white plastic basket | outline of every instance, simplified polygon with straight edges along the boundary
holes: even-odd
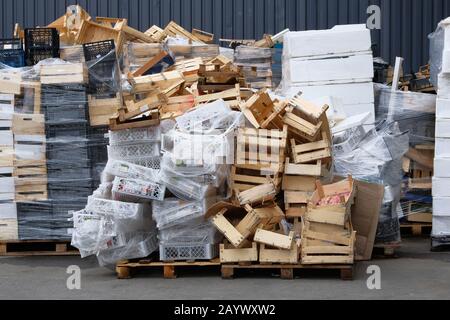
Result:
[[[135,179],[131,179],[116,177],[113,182],[112,193],[114,199],[121,201],[138,201],[144,199],[153,200],[157,200],[161,201],[164,199],[165,185],[154,182]]]
[[[160,156],[160,146],[159,142],[150,142],[146,143],[142,143],[121,145],[112,145],[108,146],[108,159],[126,160],[130,158],[149,157],[155,157]]]
[[[151,126],[153,127],[142,128],[138,128],[128,129],[116,131],[110,131],[109,133],[110,145],[117,145],[132,144],[138,142],[151,142],[160,141],[161,137],[161,130],[159,126]]]
[[[187,260],[210,260],[218,256],[219,251],[218,244],[203,244],[199,243],[187,244],[182,243],[180,244],[168,244],[160,243],[159,250],[160,260],[164,261]]]

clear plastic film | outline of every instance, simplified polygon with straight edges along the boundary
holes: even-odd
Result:
[[[391,87],[380,84],[374,84],[375,92],[376,118],[377,123],[388,118],[399,123],[400,130],[409,132],[410,145],[423,144],[434,144],[435,124],[436,95],[416,92],[392,91]]]
[[[335,153],[334,158],[334,171],[336,175],[343,176],[352,175],[353,178],[374,183],[383,184],[385,187],[384,197],[380,213],[378,227],[376,237],[376,242],[390,242],[400,240],[399,217],[401,191],[403,178],[402,165],[402,158],[409,148],[409,140],[407,132],[402,132],[399,128],[399,124],[395,122],[390,123],[382,122],[375,128],[370,131],[361,139],[352,146],[350,151],[343,153]]]

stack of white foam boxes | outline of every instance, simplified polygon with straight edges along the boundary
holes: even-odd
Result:
[[[14,94],[0,93],[0,240],[18,240],[18,226],[16,205],[14,201],[15,197],[15,185],[13,176],[14,156],[14,142],[12,129],[12,123],[14,107]]]
[[[433,247],[450,244],[450,17],[439,24],[438,30],[435,34],[440,36],[436,41],[441,44],[437,46],[430,44],[438,50],[442,50],[442,67],[438,76],[437,89],[438,96],[436,104],[436,120],[435,143],[434,175],[432,185],[433,204],[432,239]]]
[[[284,35],[283,43],[283,81],[282,90],[284,95],[290,97],[301,91],[305,99],[313,100],[327,96],[338,100],[341,107],[347,117],[369,112],[370,116],[365,123],[374,123],[375,119],[374,111],[373,66],[373,58],[371,48],[371,39],[370,32],[365,25],[339,25],[329,30],[322,30],[291,32]]]

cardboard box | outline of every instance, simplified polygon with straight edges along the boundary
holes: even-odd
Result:
[[[435,157],[434,162],[433,172],[435,177],[446,178],[450,178],[450,157],[448,158]]]
[[[435,157],[438,158],[450,157],[450,139],[446,138],[435,138]]]
[[[450,178],[443,178],[433,177],[432,180],[432,193],[433,197],[450,197]]]
[[[450,234],[450,216],[437,216],[433,214],[432,229],[432,236],[449,236]]]
[[[450,119],[442,119],[438,118],[436,119],[435,136],[437,138],[450,138]]]
[[[439,119],[450,119],[450,99],[446,99],[438,98],[436,101],[436,118]]]
[[[433,216],[450,216],[450,197],[434,197],[433,200]]]

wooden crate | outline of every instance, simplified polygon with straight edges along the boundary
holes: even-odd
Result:
[[[248,99],[246,102],[241,104],[241,110],[249,122],[257,129],[261,128],[265,129],[271,126],[272,122],[276,122],[277,118],[282,116],[280,115],[284,112],[287,105],[285,102],[277,105],[273,102],[266,90],[261,90]],[[275,125],[277,128],[282,129],[281,127]]]
[[[260,184],[246,190],[241,191],[238,189],[232,191],[235,196],[239,205],[244,205],[248,204],[252,205],[259,204],[264,204],[268,202],[272,202],[274,200],[277,193],[277,186],[272,182],[268,182],[270,183]]]
[[[11,146],[0,146],[0,167],[13,167],[14,165],[14,159],[15,155],[14,148]]]
[[[302,245],[301,254],[301,264],[353,264],[354,260],[354,245],[356,237],[356,231],[353,231],[350,224],[349,229],[344,229],[337,226],[311,222],[302,220],[302,230],[301,241]]]
[[[15,201],[32,201],[47,200],[48,198],[47,184],[47,180],[46,176],[40,176],[38,177],[29,177],[25,178],[17,177],[15,179]]]
[[[110,27],[100,24],[91,21],[83,20],[77,35],[75,39],[75,44],[82,44],[94,42],[104,41],[113,39],[115,43],[116,51],[119,54],[121,51],[123,43],[123,33],[119,30],[114,29]]]
[[[228,244],[220,244],[220,263],[237,263],[250,262],[254,262],[258,261],[258,248],[256,243],[252,242],[250,247],[236,248]]]
[[[119,115],[110,119],[109,126],[110,130],[115,131],[120,130],[137,128],[141,128],[158,125],[160,122],[159,114],[158,110],[151,110],[149,115],[142,116],[138,118],[132,119],[125,121],[120,121]]]
[[[41,81],[21,81],[21,95],[20,97],[22,101],[23,106],[22,107],[23,110],[29,110],[36,114],[41,114]]]
[[[67,64],[45,65],[41,66],[40,73],[40,80],[42,84],[50,84],[73,83],[87,83],[88,79],[88,71],[86,65],[82,63],[77,63],[73,64]]]
[[[185,38],[193,42],[205,43],[201,40],[201,39],[195,36],[191,33],[186,30],[173,21],[170,21],[166,27],[165,26],[164,32],[168,35],[173,37],[180,36]]]
[[[284,201],[286,217],[290,218],[301,217],[305,215],[308,202],[313,192],[301,191],[296,191],[284,190]]]
[[[295,241],[291,249],[286,249],[272,248],[268,247],[264,244],[260,244],[259,259],[259,263],[269,263],[292,264],[297,264],[299,260],[300,249],[297,243]]]
[[[6,71],[3,71],[0,75],[0,94],[13,94],[19,95],[21,92],[21,86],[20,88],[21,80],[21,75],[16,69],[12,69],[13,71],[6,69]],[[1,100],[5,100],[5,96],[2,96]],[[6,111],[2,111],[0,112],[4,112]],[[14,105],[14,103],[11,104]]]
[[[295,139],[291,139],[292,159],[295,164],[303,164],[308,163],[315,162],[315,168],[314,175],[320,176],[322,163],[330,160],[331,156],[331,143],[328,139],[325,133],[322,133],[322,140],[318,141],[301,144],[296,144]],[[318,174],[316,173],[318,168]]]
[[[167,35],[164,31],[164,30],[159,27],[155,25],[154,25],[144,32],[146,35],[153,39],[154,42],[158,42],[159,43],[163,41],[167,36]]]
[[[45,135],[45,118],[43,114],[26,114],[14,113],[13,117],[12,126],[12,130],[15,135]]]
[[[0,219],[0,255],[2,254],[1,241],[10,240],[18,240],[18,222],[16,218],[9,218],[7,219]]]
[[[287,126],[283,126],[283,130],[269,130],[263,129],[241,128],[238,130],[235,166],[240,168],[258,170],[272,174],[281,173],[284,169],[285,152],[287,135]]]
[[[210,33],[207,32],[199,29],[193,28],[192,31],[192,35],[201,40],[202,42],[207,43],[213,43],[214,39],[214,34]]]
[[[122,106],[121,99],[118,94],[117,97],[113,98],[99,99],[94,96],[90,95],[88,96],[89,116],[90,126],[102,126],[109,125],[109,119],[116,115],[118,111]]]
[[[277,186],[281,183],[280,175],[278,173],[272,174],[268,174],[259,170],[255,170],[243,168],[238,167],[240,166],[233,165],[231,168],[231,174],[230,178],[231,180],[231,184],[230,189],[234,192],[238,191],[239,192],[247,190],[262,184],[273,183]]]
[[[14,112],[15,100],[15,95],[13,94],[8,94],[0,93],[0,113],[6,113],[10,114]]]

